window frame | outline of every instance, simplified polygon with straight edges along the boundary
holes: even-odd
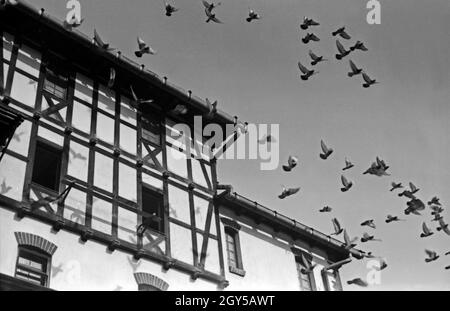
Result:
[[[51,271],[51,262],[52,256],[43,252],[36,248],[31,246],[23,245],[19,245],[14,273],[14,277],[23,280],[32,284],[39,284],[29,280],[26,278],[18,276],[18,269],[23,270],[29,273],[40,275],[41,281],[39,285],[48,288],[50,283]],[[21,258],[35,262],[37,262],[25,257],[24,254],[30,256],[36,257],[43,261],[42,266],[42,270],[37,269],[20,263],[19,260]],[[45,272],[43,270],[45,266]]]
[[[144,210],[145,209],[144,196],[147,195],[154,197],[151,199],[157,199],[159,204],[157,212],[155,216],[159,218],[159,220],[153,221],[151,222],[159,224],[157,229],[153,228],[155,227],[148,226],[145,228],[151,231],[166,236],[165,227],[165,216],[164,195],[161,191],[150,186],[146,184],[142,184],[142,192],[141,209],[140,213],[141,219],[141,224],[145,222],[145,219],[151,215],[150,213]]]
[[[39,186],[56,193],[59,193],[59,189],[61,182],[61,174],[63,158],[63,149],[59,146],[47,140],[37,136],[36,140],[36,144],[34,152],[33,165],[31,175],[31,183]],[[59,157],[59,161],[57,164],[57,170],[55,184],[55,188],[50,188],[46,186],[48,185],[43,185],[38,182],[34,180],[36,164],[36,160],[38,153],[38,148],[42,148],[49,152],[54,152]]]
[[[236,274],[240,276],[245,276],[245,271],[243,265],[241,246],[239,234],[239,230],[230,226],[225,226],[224,230],[225,234],[225,241],[227,256],[227,260],[230,273]],[[234,258],[235,259],[231,260],[230,255],[231,252],[229,242],[229,237],[232,239],[234,248],[233,250],[234,254]],[[234,260],[235,264],[232,264]]]

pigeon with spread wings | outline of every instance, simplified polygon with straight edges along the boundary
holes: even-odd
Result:
[[[354,164],[351,162],[346,158],[345,159],[345,167],[342,169],[343,171],[348,170],[354,167]]]
[[[295,194],[299,192],[300,188],[301,187],[295,188],[287,188],[283,187],[283,190],[282,192],[279,196],[278,195],[279,199],[284,199]]]
[[[428,237],[434,234],[428,227],[425,222],[423,222],[422,229],[423,232],[420,235],[421,239],[422,238]]]
[[[137,37],[138,49],[135,53],[136,57],[140,58],[145,54],[155,55],[156,53],[156,51],[149,46],[146,42],[139,37]]]
[[[216,23],[224,23],[216,17],[216,14],[212,13],[213,12],[207,9],[205,9],[205,13],[207,17],[206,23],[210,23],[208,22],[212,21]]]
[[[339,40],[336,40],[336,45],[338,50],[338,54],[335,55],[336,59],[340,60],[344,58],[345,57],[350,54],[350,51],[345,49],[344,47]]]
[[[262,18],[261,17],[258,13],[251,9],[249,9],[248,18],[247,16],[246,21],[250,23],[250,22],[254,20],[258,20]]]
[[[307,35],[301,39],[304,44],[308,44],[310,41],[319,42],[320,40],[319,36],[318,38],[314,33],[307,33]]]
[[[348,73],[349,78],[350,77],[354,77],[352,76],[358,75],[362,73],[363,69],[357,67],[353,61],[351,60],[349,60],[350,68],[351,68],[351,72]]]
[[[368,88],[373,85],[375,84],[379,84],[379,82],[374,79],[370,78],[367,73],[363,72],[362,75],[365,82],[363,85],[364,88]]]
[[[170,4],[171,3],[165,2],[165,15],[169,17],[172,16],[173,13],[178,11],[179,9]]]
[[[324,160],[328,159],[328,158],[334,151],[333,149],[328,147],[322,139],[321,141],[321,145],[322,153],[320,154],[320,158]]]
[[[319,56],[312,52],[314,51],[310,50],[309,51],[309,56],[310,56],[312,60],[311,65],[314,66],[321,62],[327,61],[329,61],[322,56]]]
[[[434,251],[433,251],[426,249],[425,252],[426,253],[428,257],[425,260],[426,263],[429,263],[437,260],[440,256]]]
[[[303,20],[302,25],[301,23],[300,28],[303,30],[307,30],[309,27],[314,26],[319,26],[320,24],[321,23],[317,22],[310,18],[304,17]]]
[[[294,168],[297,166],[298,162],[298,158],[294,156],[289,156],[288,160],[288,164],[287,165],[283,165],[282,167],[284,171],[289,172]]]
[[[352,182],[347,180],[347,178],[343,175],[341,175],[341,180],[343,187],[341,189],[342,192],[346,192],[352,188],[353,184]]]
[[[301,78],[304,81],[308,80],[309,78],[315,74],[318,74],[319,72],[314,70],[310,70],[308,69],[303,65],[299,62],[298,63],[298,67],[302,73]]]
[[[367,47],[364,44],[364,43],[358,40],[355,44],[354,46],[350,47],[350,50],[353,51],[355,50],[368,51]]]
[[[109,44],[104,42],[96,30],[95,28],[94,31],[94,44],[98,46],[100,48],[109,52],[116,50],[114,49],[116,48],[111,48]]]
[[[342,27],[333,32],[332,33],[333,36],[337,36],[338,35],[343,38],[347,40],[350,40],[351,38],[351,36],[346,32],[345,27]]]
[[[330,234],[332,235],[336,235],[336,236],[341,234],[344,230],[341,226],[339,222],[335,217],[334,219],[333,217],[332,222],[334,229],[334,233]]]

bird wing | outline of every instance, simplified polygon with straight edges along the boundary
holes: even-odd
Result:
[[[352,60],[349,60],[350,65],[351,69],[353,72],[357,72],[359,70]]]
[[[299,62],[298,61],[298,66],[300,70],[303,74],[308,74],[309,72],[309,70]]]
[[[312,26],[319,26],[320,24],[320,23],[313,20],[314,19],[309,19],[309,24]]]
[[[368,48],[363,44],[365,43],[361,43],[360,48],[362,51],[368,51]]]
[[[325,141],[321,140],[321,148],[323,152],[324,153],[328,153],[329,149],[328,148],[324,142]]]
[[[341,175],[341,181],[344,186],[344,187],[348,187],[349,186],[349,182],[348,181],[344,175]]]
[[[334,229],[336,233],[340,231],[341,230],[341,226],[339,222],[336,218],[333,218],[332,221],[334,228]]]
[[[346,53],[346,51],[342,44],[341,44],[339,40],[336,40],[336,45],[339,52],[339,53],[344,54]]]
[[[371,83],[372,81],[370,77],[364,72],[362,73],[364,81],[367,83]]]
[[[295,193],[299,192],[300,188],[289,188],[288,190],[288,194],[290,195],[297,194]]]
[[[147,45],[146,45],[145,41],[144,41],[139,37],[137,37],[137,41],[139,49],[140,50],[141,50],[145,49]]]
[[[340,32],[340,36],[343,38],[348,40],[352,38],[351,37],[347,32],[344,31],[346,30],[344,30]]]
[[[422,228],[424,233],[426,234],[430,234],[431,232],[429,228],[427,226],[425,222],[423,222]]]
[[[134,101],[138,102],[139,101],[137,96],[134,91],[133,87],[130,85],[130,88],[132,96],[134,100]]]
[[[202,1],[202,2],[205,7],[205,8],[209,9],[210,5],[207,1],[203,0]]]
[[[309,50],[309,54],[311,58],[315,61],[317,61],[319,58],[317,55],[312,52],[312,50]]]
[[[417,189],[417,187],[411,182],[410,181],[409,185],[412,192],[416,191]]]
[[[105,44],[103,40],[101,38],[95,28],[94,31],[94,39],[98,46],[99,45],[101,47],[103,47]]]
[[[352,242],[350,239],[348,234],[346,230],[344,230],[344,240],[346,245],[349,246],[353,243]]]
[[[425,248],[425,252],[430,258],[435,256],[436,254],[436,252],[426,249]]]
[[[319,36],[318,38],[315,34],[311,33],[313,34],[310,34],[310,39],[314,41],[320,41]]]
[[[292,167],[296,165],[297,165],[298,161],[298,159],[297,158],[293,156],[289,156],[288,163],[290,167]]]

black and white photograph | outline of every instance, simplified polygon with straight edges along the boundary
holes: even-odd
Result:
[[[127,0],[0,0],[0,291],[125,292],[149,291],[172,292],[167,306],[206,309],[222,306],[271,307],[280,302],[279,292],[320,291],[372,292],[450,291],[450,280],[450,44],[450,0]]]

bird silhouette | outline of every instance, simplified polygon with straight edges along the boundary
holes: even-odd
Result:
[[[221,2],[219,2],[216,4],[212,3],[214,2],[208,3],[207,1],[203,0],[202,1],[202,2],[206,10],[209,10],[207,11],[212,12],[213,9],[221,5]]]
[[[212,21],[216,23],[222,23],[222,21],[218,19],[214,13],[212,13],[212,11],[208,9],[205,9],[205,13],[207,17],[206,23],[210,23],[208,22]]]
[[[421,216],[420,215],[422,214],[418,211],[423,211],[425,208],[425,204],[420,199],[414,198],[416,199],[413,199],[408,202],[407,203],[407,209],[405,209],[405,215],[413,214]]]
[[[344,47],[339,40],[336,40],[336,45],[338,50],[338,54],[335,55],[336,59],[340,60],[344,58],[345,57],[350,54],[350,51],[345,49]]]
[[[172,16],[173,13],[179,11],[179,9],[170,4],[171,3],[165,2],[165,15],[169,17]]]
[[[304,16],[302,24],[300,26],[301,29],[306,30],[310,27],[313,26],[319,26],[320,24],[312,19],[305,17]]]
[[[320,154],[320,158],[324,160],[328,159],[328,158],[334,151],[333,149],[328,147],[324,142],[325,141],[321,140],[321,145],[322,153]]]
[[[402,219],[401,218],[400,220],[398,216],[387,215],[387,219],[385,221],[386,223],[397,222],[402,221],[406,221]]]
[[[247,16],[246,21],[249,22],[250,22],[254,20],[258,20],[261,19],[261,16],[253,10],[249,8],[248,18]]]
[[[1,186],[0,184],[0,194],[2,194],[2,195],[7,193],[13,189],[11,186],[7,186],[5,179],[2,182]]]
[[[138,49],[135,53],[136,57],[140,58],[145,54],[155,55],[156,53],[156,51],[149,46],[146,42],[139,37],[137,37]]]
[[[438,231],[442,231],[446,233],[448,235],[450,235],[450,231],[448,226],[449,225],[445,223],[443,219],[440,219],[439,222],[439,227],[437,229]]]
[[[356,285],[362,287],[368,287],[368,283],[360,278],[357,278],[347,281],[347,284],[350,285]]]
[[[350,50],[353,51],[355,50],[368,51],[367,47],[364,44],[364,43],[358,40],[355,44],[354,46],[350,47]]]
[[[345,167],[342,169],[343,171],[348,170],[354,167],[354,164],[351,162],[346,159],[348,158],[345,158]]]
[[[351,68],[351,72],[348,73],[349,78],[350,77],[354,77],[353,76],[361,74],[363,70],[357,67],[352,60],[349,60],[350,68]]]
[[[284,171],[289,172],[294,168],[297,166],[298,162],[298,158],[295,156],[289,156],[288,160],[288,164],[287,165],[283,165],[282,167]]]
[[[132,98],[134,102],[130,103],[134,108],[138,109],[142,108],[141,106],[145,104],[150,104],[154,102],[154,100],[152,99],[142,99],[137,96],[132,86],[130,84],[130,89],[132,97]]]
[[[282,193],[278,196],[280,199],[284,199],[295,194],[299,192],[300,188],[301,187],[295,188],[287,188],[283,187],[283,189]]]
[[[109,52],[116,50],[114,49],[116,48],[111,48],[109,44],[104,42],[96,30],[95,28],[94,31],[94,44],[98,46],[100,48]]]
[[[341,226],[338,220],[336,219],[338,218],[334,218],[333,217],[332,222],[334,229],[334,233],[330,234],[332,235],[336,235],[336,236],[341,234],[344,230]]]
[[[52,273],[52,277],[57,277],[55,276],[62,272],[64,271],[63,268],[63,264],[59,264],[58,266],[52,265],[51,268]]]
[[[332,210],[332,208],[328,206],[327,206],[323,207],[323,208],[319,210],[319,212],[324,213],[331,212]]]
[[[434,234],[428,227],[425,222],[423,222],[422,229],[423,232],[420,235],[421,239],[422,238],[428,237]]]
[[[367,233],[364,233],[362,238],[360,239],[362,243],[365,243],[371,241],[377,241],[381,242],[381,240],[379,239],[375,239],[375,237],[374,236]]]
[[[302,259],[303,266],[301,270],[302,273],[304,274],[308,274],[312,273],[314,269],[317,265],[318,264],[311,264],[309,260],[308,261],[302,253],[301,259]]]
[[[346,230],[344,228],[343,232],[344,236],[344,245],[345,249],[349,250],[355,247],[356,245],[357,238],[350,239],[350,238]]]
[[[443,217],[439,214],[435,214],[433,219],[430,221],[439,221],[443,219]]]
[[[412,194],[418,193],[417,192],[421,189],[419,189],[411,182],[410,181],[409,186]]]
[[[304,81],[308,80],[309,78],[315,74],[318,74],[319,72],[314,70],[310,70],[305,67],[305,66],[300,63],[302,62],[298,62],[298,67],[302,73],[301,78]]]
[[[318,38],[314,33],[307,33],[306,36],[301,39],[301,40],[304,44],[308,44],[310,41],[319,42],[320,40],[319,36]]]
[[[343,187],[341,189],[342,192],[346,192],[352,188],[353,184],[352,182],[347,180],[347,178],[343,175],[341,175],[341,181],[343,185]]]
[[[329,61],[322,56],[319,56],[312,52],[312,50],[309,50],[309,56],[310,56],[312,60],[311,65],[314,66],[321,62],[327,61]]]
[[[433,197],[429,202],[428,200],[428,205],[436,205],[441,206],[441,203],[439,201],[440,199],[439,198],[435,196],[436,197]]]
[[[384,176],[388,176],[390,175],[386,172],[389,168],[388,164],[387,166],[385,162],[385,161],[381,159],[378,157],[376,157],[376,162],[373,162],[370,168],[366,170],[363,174],[369,174],[374,175],[380,177]]]
[[[370,78],[367,73],[363,72],[363,74],[362,72],[363,78],[365,82],[363,85],[364,88],[368,88],[373,85],[376,84],[380,83],[375,80]]]
[[[337,36],[338,35],[343,38],[347,40],[350,40],[351,38],[351,36],[346,32],[345,27],[342,27],[333,32],[332,33],[333,36]]]
[[[398,183],[392,182],[391,184],[392,188],[390,190],[391,192],[397,189],[399,189],[403,188],[403,187],[402,183]]]
[[[217,104],[218,104],[217,100],[212,103],[210,101],[207,97],[206,99],[206,103],[208,107],[208,112],[205,116],[206,118],[211,119],[216,116],[217,110]]]
[[[430,214],[434,215],[438,215],[443,212],[444,212],[444,209],[442,207],[438,206],[430,206],[430,208],[432,211],[432,213]]]
[[[411,199],[416,199],[415,195],[410,191],[409,190],[405,190],[397,195],[400,197],[404,196]]]
[[[371,220],[367,220],[362,223],[361,222],[361,226],[367,226],[371,228],[376,229],[376,226],[373,219]]]
[[[435,251],[433,251],[426,249],[425,252],[427,254],[428,258],[425,259],[425,262],[428,263],[435,261],[440,257]]]

